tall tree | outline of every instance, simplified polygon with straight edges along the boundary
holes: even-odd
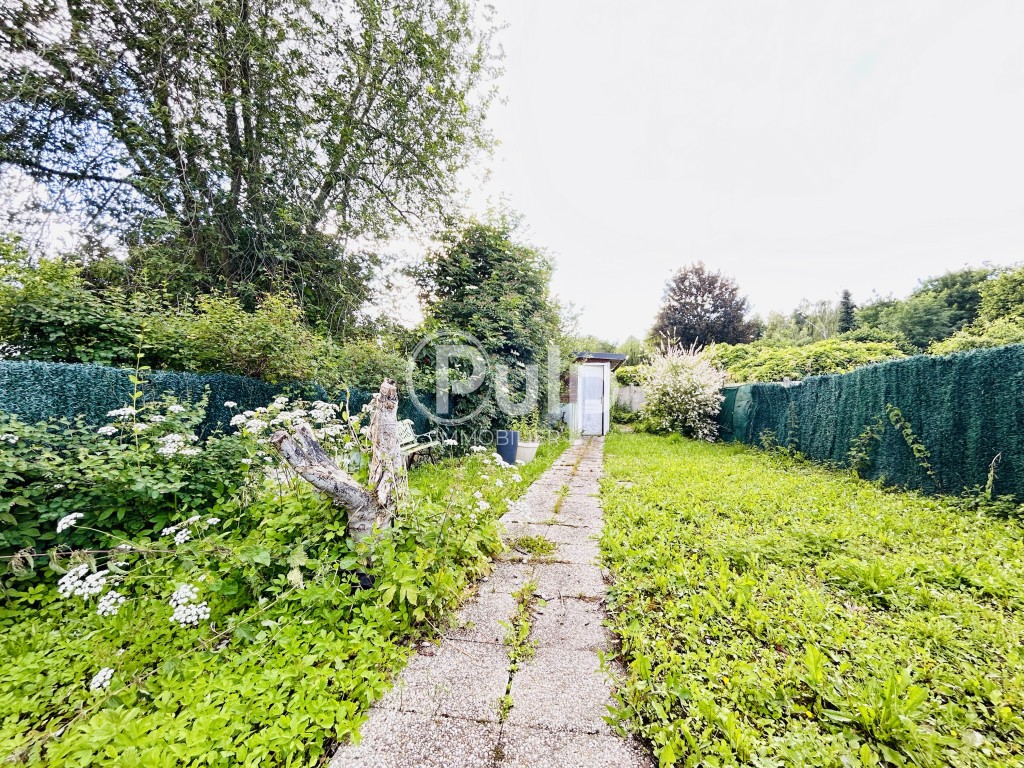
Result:
[[[126,239],[164,245],[163,256],[182,261],[214,286],[290,287],[299,297],[329,307],[346,300],[332,291],[347,266],[341,258],[347,238],[384,233],[397,222],[411,222],[441,212],[473,150],[487,142],[481,126],[489,96],[480,90],[490,74],[489,33],[477,34],[470,0],[337,0],[11,0],[0,12],[0,168],[17,169],[45,187],[67,211],[121,231]]]
[[[487,386],[467,397],[454,399],[453,411],[457,414],[473,411],[483,402],[481,417],[473,425],[479,427],[496,426],[508,421],[494,403],[496,363],[506,366],[513,390],[525,384],[525,365],[537,364],[542,382],[546,368],[548,345],[556,340],[560,322],[559,309],[549,293],[552,264],[540,251],[513,240],[512,226],[506,221],[496,223],[470,222],[461,229],[450,231],[444,236],[441,247],[431,253],[412,274],[419,289],[427,330],[473,336],[480,344],[488,358]],[[416,359],[417,364],[428,363],[431,359]]]
[[[845,333],[855,330],[857,326],[855,311],[856,307],[852,299],[852,293],[848,290],[844,289],[841,294],[839,306],[838,333]]]
[[[752,341],[755,331],[755,325],[745,317],[748,306],[747,299],[739,295],[739,288],[735,281],[719,272],[710,272],[702,261],[677,271],[669,280],[666,286],[661,308],[656,318],[652,332],[653,337],[688,346],[694,343],[702,345],[714,342],[743,343]]]

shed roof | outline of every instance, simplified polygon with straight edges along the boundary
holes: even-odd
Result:
[[[574,352],[574,362],[594,362],[599,363],[606,362],[610,364],[610,369],[613,371],[625,362],[627,355],[619,353],[593,352]]]

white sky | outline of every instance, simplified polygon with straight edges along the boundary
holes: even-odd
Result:
[[[558,263],[554,287],[559,296],[584,308],[580,330],[615,340],[646,333],[654,318],[666,278],[676,268],[699,259],[735,277],[757,312],[789,311],[802,299],[836,298],[845,287],[861,302],[872,293],[906,295],[920,279],[961,265],[1024,261],[1024,0],[802,0],[796,3],[755,0],[496,0],[498,15],[510,26],[499,35],[507,55],[500,90],[508,102],[492,110],[491,126],[501,143],[491,164],[493,176],[477,197],[504,195],[511,207],[525,214],[529,241],[548,250]]]

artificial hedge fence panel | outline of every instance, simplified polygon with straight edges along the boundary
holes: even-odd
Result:
[[[941,356],[920,356],[867,366],[846,374],[811,377],[798,384],[745,384],[751,405],[748,424],[734,439],[757,444],[767,429],[781,445],[793,447],[810,459],[848,467],[851,446],[864,429],[882,416],[884,423],[881,440],[871,446],[868,476],[889,483],[930,492],[956,493],[985,484],[993,457],[1000,455],[994,492],[1024,498],[1024,344]],[[886,406],[896,406],[929,452],[930,474],[915,456],[902,435],[890,424]]]
[[[81,414],[89,424],[109,423],[107,412],[131,403],[134,389],[130,379],[135,370],[96,365],[0,360],[0,411],[16,415],[22,420],[31,423],[62,417],[70,420]],[[238,412],[264,406],[280,395],[339,402],[344,396],[333,397],[319,384],[307,382],[275,384],[243,376],[217,373],[207,374],[165,371],[145,371],[143,377],[147,382],[143,387],[144,398],[151,399],[171,394],[181,402],[197,402],[208,389],[209,397],[206,416],[199,429],[203,436],[217,429],[228,430],[231,417]],[[412,406],[409,400],[403,399],[399,406],[400,418],[412,418],[417,432],[422,433],[429,429],[427,418]],[[355,414],[370,400],[371,393],[353,389],[349,394],[351,411]],[[234,410],[224,408],[227,401],[238,403]]]

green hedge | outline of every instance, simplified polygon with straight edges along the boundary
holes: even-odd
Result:
[[[109,422],[107,412],[131,403],[133,370],[96,365],[26,361],[0,361],[0,412],[15,414],[24,421],[32,423],[55,417],[72,419],[82,414],[88,423],[101,424]],[[159,371],[149,371],[143,376],[148,382],[143,389],[147,399],[169,394],[182,401],[197,401],[208,387],[210,395],[206,417],[200,426],[201,433],[206,434],[218,428],[228,431],[230,418],[237,412],[266,405],[281,394],[309,399],[334,400],[323,387],[315,383],[274,384],[243,376],[215,373],[207,374]],[[416,409],[409,400],[403,399],[399,407],[400,418],[412,418],[418,433],[430,429],[428,419]],[[354,389],[349,396],[353,414],[370,400],[370,393]],[[234,412],[223,406],[227,400],[238,404]]]
[[[743,386],[736,400],[750,399],[742,418],[738,410],[730,422],[737,430],[734,438],[756,444],[765,430],[770,430],[781,445],[791,445],[811,459],[846,466],[852,442],[880,416],[886,421],[881,440],[873,446],[868,476],[890,483],[931,492],[953,493],[985,484],[991,459],[1001,453],[995,492],[1024,498],[1024,344],[943,356],[921,356],[869,366],[847,374],[811,377],[796,385],[754,384]],[[909,446],[885,417],[888,404],[899,408],[927,449],[937,485],[911,453]]]

